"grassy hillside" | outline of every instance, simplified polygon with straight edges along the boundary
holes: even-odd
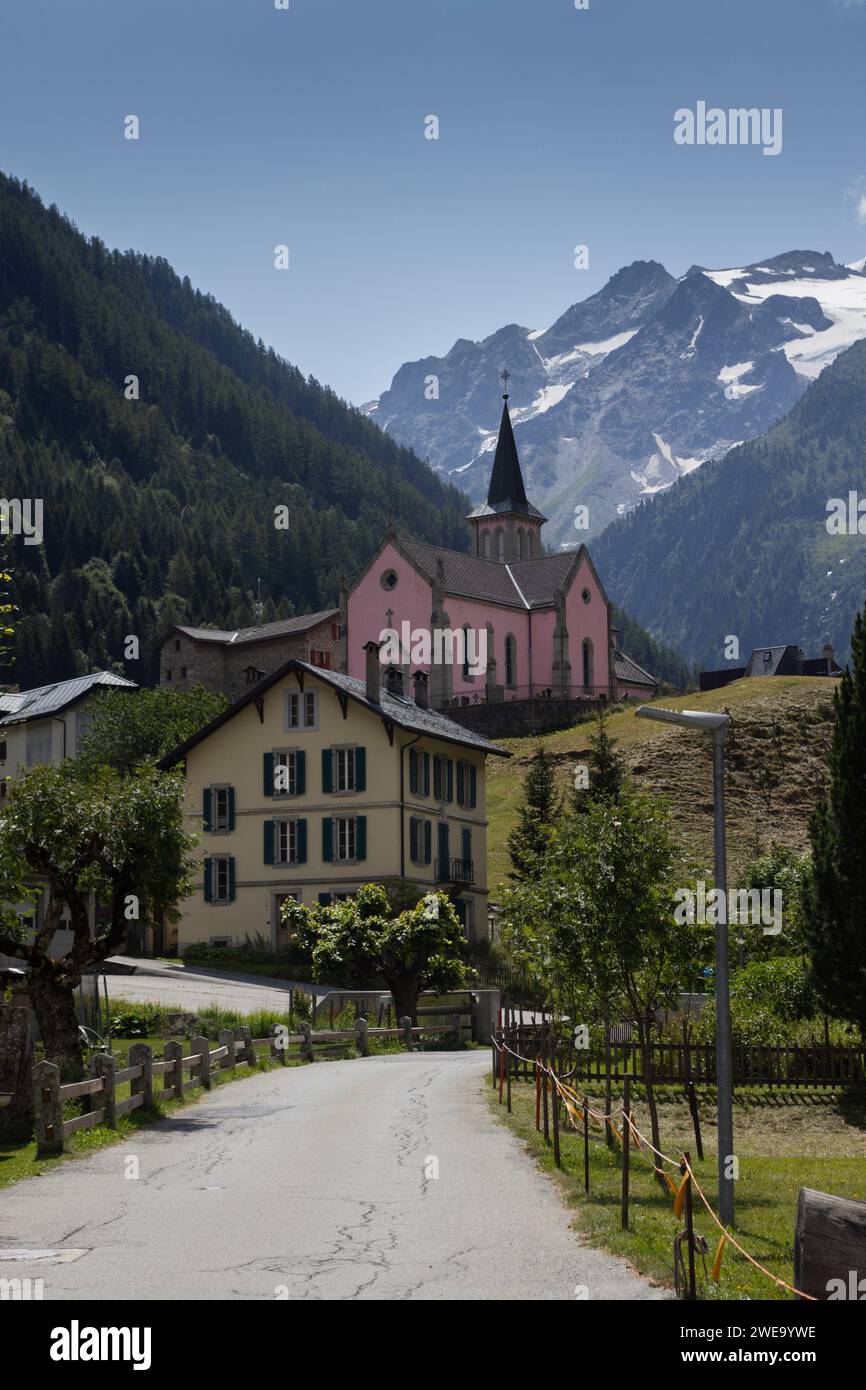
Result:
[[[774,839],[799,851],[807,847],[807,819],[823,782],[832,726],[832,697],[835,681],[806,677],[767,677],[740,680],[722,690],[660,699],[655,703],[677,709],[730,711],[734,730],[729,736],[727,821],[729,878],[732,883],[754,856]],[[681,845],[681,863],[688,874],[712,870],[712,757],[710,736],[635,718],[634,708],[613,714],[608,725],[639,787],[669,799]],[[517,816],[527,764],[540,741],[556,759],[558,785],[564,795],[572,783],[575,764],[587,754],[592,725],[585,723],[544,737],[504,740],[513,758],[488,760],[488,882],[494,899],[503,892],[510,866],[506,841]]]

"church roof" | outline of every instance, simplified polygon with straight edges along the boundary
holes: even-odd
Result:
[[[555,603],[558,593],[567,583],[579,563],[581,551],[572,551],[505,563],[475,556],[401,537],[398,543],[401,550],[414,565],[425,574],[432,583],[437,571],[437,561],[442,561],[444,587],[447,594],[526,608],[549,607]]]
[[[469,513],[471,519],[507,513],[515,513],[544,520],[543,514],[528,501],[526,494],[506,397],[504,402],[498,439],[486,502]]]

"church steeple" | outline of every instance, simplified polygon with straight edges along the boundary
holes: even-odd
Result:
[[[498,440],[488,491],[487,503],[491,508],[528,513],[528,504],[508,406],[508,398],[505,394]]]
[[[537,558],[541,553],[540,530],[546,519],[527,499],[508,406],[509,394],[507,388],[503,395],[503,408],[486,503],[474,509],[468,517],[475,533],[475,552],[477,556],[503,561]],[[506,369],[501,375],[506,387],[509,375]]]

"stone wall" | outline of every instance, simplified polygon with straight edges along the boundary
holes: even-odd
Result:
[[[494,740],[540,734],[570,727],[594,714],[597,709],[607,707],[607,702],[580,698],[560,699],[536,697],[529,699],[455,706],[441,709],[442,713],[463,727]]]

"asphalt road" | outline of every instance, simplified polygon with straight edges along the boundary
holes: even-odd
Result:
[[[569,1212],[516,1138],[490,1115],[480,1089],[490,1063],[486,1052],[407,1054],[318,1064],[272,1072],[230,1084],[128,1142],[73,1161],[0,1192],[0,1278],[43,1278],[45,1300],[114,1298],[241,1299],[646,1299],[666,1296],[637,1277],[617,1258],[584,1247],[569,1226]],[[128,1177],[130,1157],[138,1159],[138,1178]]]
[[[288,1011],[288,993],[291,988],[302,988],[306,993],[327,994],[329,986],[273,980],[235,972],[229,973],[209,971],[207,967],[194,965],[184,966],[168,962],[117,957],[121,961],[136,967],[136,973],[131,975],[111,975],[107,976],[109,999],[164,1004],[179,1010],[191,1012],[213,1005],[247,1014],[263,1009],[279,1012]]]

